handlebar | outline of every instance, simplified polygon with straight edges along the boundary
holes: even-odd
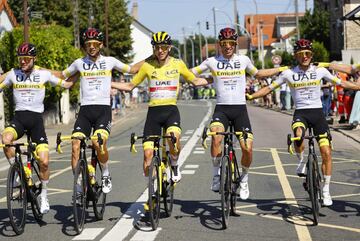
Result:
[[[169,132],[170,135],[164,135],[162,136],[158,135],[142,136],[138,136],[134,133],[131,133],[130,141],[131,145],[130,148],[130,152],[135,153],[137,153],[137,151],[135,147],[135,142],[139,139],[146,139],[155,140],[159,140],[162,138],[166,138],[170,139],[172,143],[174,146],[174,151],[177,152],[178,152],[177,143],[176,145],[177,139],[173,132]]]
[[[36,150],[36,144],[30,141],[30,142],[17,143],[7,144],[0,144],[0,148],[9,147],[13,147],[18,148],[22,146],[29,147],[29,149],[28,149],[33,155],[35,159],[40,160],[40,157],[37,155]],[[28,154],[28,152],[20,152],[23,154]]]
[[[59,154],[63,153],[61,149],[61,142],[66,141],[73,140],[77,140],[84,141],[84,142],[88,140],[97,140],[98,143],[100,147],[100,151],[102,155],[103,154],[105,153],[104,148],[104,141],[100,133],[97,133],[97,135],[94,135],[89,138],[84,136],[72,136],[74,135],[61,136],[61,132],[59,132],[57,133],[56,144],[56,150]]]
[[[291,137],[291,134],[289,134],[288,133],[287,138],[288,151],[292,156],[294,153],[292,146],[292,143],[295,141],[302,141],[305,139],[310,140],[315,139],[328,138],[331,145],[331,149],[333,149],[332,138],[332,137],[329,131],[327,133],[318,135],[308,135],[297,137]]]
[[[208,147],[206,143],[206,140],[208,136],[220,135],[227,136],[233,135],[241,137],[243,137],[245,143],[245,147],[247,148],[247,144],[248,134],[246,131],[242,130],[243,131],[229,132],[212,132],[206,127],[205,126],[202,135],[202,145],[204,149],[207,149]]]

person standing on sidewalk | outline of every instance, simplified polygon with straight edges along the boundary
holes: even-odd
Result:
[[[220,30],[218,38],[221,49],[221,54],[207,59],[198,66],[192,69],[197,76],[210,69],[214,79],[214,86],[216,90],[217,98],[216,105],[210,126],[211,132],[223,132],[229,127],[229,121],[233,122],[235,131],[240,131],[244,130],[249,133],[246,146],[243,139],[240,139],[240,144],[242,151],[241,166],[242,164],[242,173],[240,187],[240,195],[241,199],[246,200],[249,196],[248,177],[248,173],[252,160],[252,149],[253,137],[250,122],[247,111],[245,98],[246,84],[246,73],[259,78],[265,78],[280,73],[284,68],[278,68],[257,70],[248,57],[244,55],[235,54],[238,36],[234,29],[228,27]],[[220,187],[220,165],[222,153],[221,144],[223,138],[220,134],[212,137],[211,152],[211,160],[213,164],[213,180],[211,186],[211,191],[218,192]]]
[[[73,79],[76,74],[80,74],[81,105],[78,117],[74,125],[73,136],[79,136],[90,137],[93,128],[93,135],[101,134],[104,141],[103,152],[101,152],[100,147],[97,141],[93,140],[93,144],[97,152],[97,155],[103,170],[102,183],[102,191],[107,194],[112,190],[112,186],[108,163],[109,154],[106,146],[107,140],[110,134],[112,117],[111,113],[110,98],[110,94],[112,77],[112,70],[114,69],[123,73],[135,73],[142,63],[141,62],[131,67],[125,64],[113,57],[103,56],[101,52],[103,45],[104,34],[96,28],[89,28],[81,34],[81,43],[86,53],[85,57],[75,60],[68,68],[63,71],[52,71],[57,75],[64,78],[72,77]],[[72,140],[72,168],[75,169],[79,158],[80,140]]]
[[[317,67],[311,63],[313,55],[313,49],[311,41],[304,39],[299,39],[294,46],[294,56],[298,63],[298,65],[283,72],[275,82],[270,86],[266,87],[251,95],[248,95],[248,99],[252,99],[261,97],[269,93],[276,88],[283,84],[288,83],[291,89],[291,93],[295,103],[296,107],[293,117],[292,127],[295,136],[300,137],[305,135],[305,132],[309,125],[313,126],[314,135],[320,135],[329,133],[329,128],[322,110],[322,105],[320,97],[321,93],[321,79],[332,82],[337,85],[341,86],[348,89],[360,90],[360,85],[356,85],[348,81],[344,81],[330,74],[328,70],[323,67]],[[333,202],[330,193],[330,182],[332,171],[332,162],[330,142],[327,136],[319,139],[318,142],[322,158],[322,171],[324,176],[325,182],[322,190],[324,206],[331,206]],[[305,176],[306,160],[304,160],[304,153],[305,145],[303,140],[295,142],[295,149],[299,162],[296,172],[299,176]]]
[[[14,141],[22,137],[25,133],[31,137],[31,141],[36,144],[36,153],[39,157],[40,175],[42,186],[42,190],[40,196],[40,212],[44,214],[48,212],[50,208],[47,196],[47,188],[50,174],[49,165],[49,153],[48,140],[45,131],[42,115],[44,108],[43,102],[45,97],[45,85],[48,81],[53,85],[68,88],[72,86],[73,82],[64,82],[50,73],[49,71],[41,69],[35,67],[36,55],[36,46],[30,43],[23,43],[18,47],[17,52],[19,63],[19,68],[15,68],[8,72],[5,79],[0,85],[0,92],[7,86],[12,86],[13,90],[13,96],[15,104],[15,113],[14,117],[10,123],[5,129],[2,134],[2,144],[10,144]],[[4,153],[10,164],[14,162],[15,153],[13,148],[8,148],[4,147]]]

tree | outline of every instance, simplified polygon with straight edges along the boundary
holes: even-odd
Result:
[[[38,54],[36,64],[49,69],[62,70],[66,68],[68,64],[82,55],[81,51],[72,46],[73,38],[72,32],[67,28],[55,25],[48,25],[44,26],[33,26],[30,30],[30,42],[36,45]],[[8,71],[12,68],[18,66],[18,63],[16,59],[16,49],[23,41],[23,32],[21,26],[11,32],[7,32],[0,41],[0,55],[2,57],[0,64],[4,71]],[[58,87],[52,87],[47,85],[46,95],[44,103],[47,110],[55,106],[60,98],[61,94],[61,89]],[[12,90],[7,90],[5,93],[5,104],[7,120],[12,118],[13,110]],[[71,91],[72,101],[76,103],[79,90],[73,87]]]
[[[316,62],[328,62],[329,60],[329,52],[325,47],[323,43],[315,41],[313,41],[313,61]]]
[[[330,50],[330,40],[329,42],[330,34],[330,27],[329,25],[330,15],[328,11],[322,9],[316,8],[312,14],[310,11],[306,11],[305,15],[304,16],[300,21],[300,31],[303,37],[312,41],[316,41],[322,43],[323,43],[327,50]]]

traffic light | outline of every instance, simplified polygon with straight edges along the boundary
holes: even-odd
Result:
[[[209,23],[210,22],[206,21],[206,29],[209,30]]]

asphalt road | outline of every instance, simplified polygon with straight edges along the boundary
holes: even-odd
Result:
[[[146,113],[146,109],[140,109],[114,125],[111,135],[110,145],[110,163],[113,185],[113,190],[109,195],[104,220],[96,222],[90,209],[84,232],[76,237],[72,224],[72,208],[70,202],[72,194],[72,173],[70,167],[70,146],[64,146],[64,154],[51,153],[51,177],[49,189],[50,212],[44,216],[44,222],[38,225],[29,211],[24,234],[16,237],[9,223],[6,205],[6,161],[0,157],[0,240],[25,240],[29,241],[48,240],[200,240],[349,240],[360,240],[360,171],[359,144],[333,131],[334,146],[333,159],[334,167],[331,188],[334,204],[329,208],[321,208],[320,222],[318,226],[312,226],[310,203],[307,195],[302,186],[302,180],[294,174],[297,163],[296,157],[288,154],[286,150],[286,134],[290,133],[291,116],[265,109],[249,106],[248,109],[255,138],[254,145],[254,158],[249,178],[250,198],[245,201],[239,200],[237,204],[237,216],[231,217],[229,228],[222,231],[220,208],[220,196],[210,190],[212,170],[209,151],[202,148],[199,139],[203,126],[208,124],[214,107],[214,102],[210,101],[179,102],[183,132],[181,141],[183,149],[180,159],[183,180],[176,186],[174,211],[171,217],[160,219],[159,229],[151,231],[141,217],[143,210],[142,206],[146,198],[146,181],[142,174],[142,157],[141,144],[137,145],[138,152],[135,156],[129,152],[129,137],[131,132],[142,133]]]

